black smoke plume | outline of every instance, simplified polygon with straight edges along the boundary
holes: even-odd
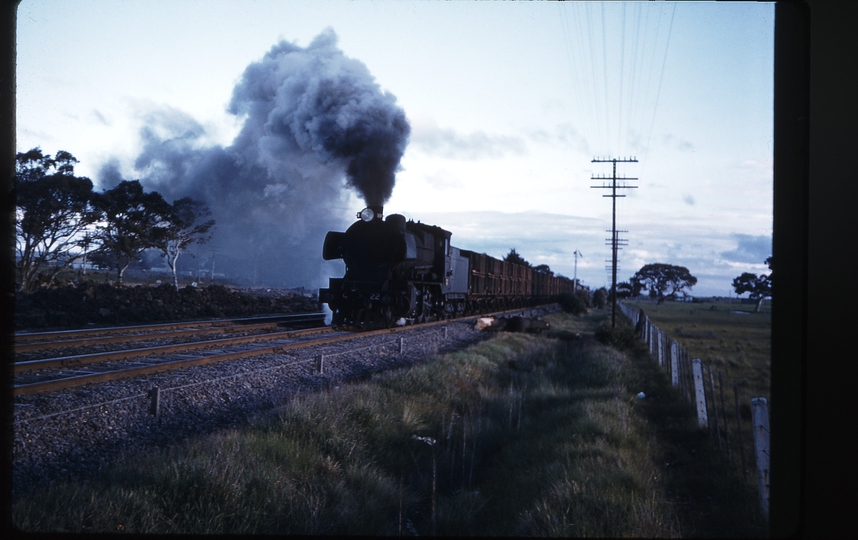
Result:
[[[326,231],[343,229],[355,209],[345,207],[348,186],[357,190],[369,205],[382,205],[390,196],[411,129],[393,94],[383,92],[363,63],[346,57],[337,46],[337,37],[330,28],[318,35],[306,49],[287,42],[277,43],[263,58],[247,67],[233,91],[228,111],[244,120],[240,132],[229,146],[204,146],[205,128],[187,115],[169,108],[149,113],[141,133],[143,149],[133,166],[145,187],[161,192],[167,200],[188,196],[207,202],[217,223],[212,243],[197,250],[216,256],[215,272],[240,273],[251,282],[276,286],[318,286],[337,270],[323,267],[321,248]],[[106,164],[100,178],[113,184],[120,178],[113,163]]]

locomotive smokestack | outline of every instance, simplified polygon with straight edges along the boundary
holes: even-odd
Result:
[[[375,219],[382,219],[383,215],[383,206],[379,205],[371,205],[367,207],[370,208],[375,214]]]

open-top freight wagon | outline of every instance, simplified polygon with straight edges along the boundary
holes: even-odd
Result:
[[[344,232],[331,231],[326,236],[323,248],[323,259],[328,260],[343,259],[347,270],[342,278],[330,278],[328,287],[320,290],[320,300],[331,308],[333,325],[389,326],[539,305],[554,302],[559,294],[574,291],[574,283],[570,279],[452,246],[450,242],[451,233],[439,227],[409,220],[397,213],[383,218],[381,207],[367,207],[358,214],[358,220]]]

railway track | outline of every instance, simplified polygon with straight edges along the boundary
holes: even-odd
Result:
[[[311,344],[308,340],[312,335],[331,332],[330,328],[318,327],[324,322],[324,313],[308,314],[150,325],[22,334],[16,335],[13,395],[24,395],[109,380],[258,354],[295,347],[302,343],[306,346]],[[45,357],[44,353],[59,349],[78,353]],[[310,325],[309,329],[277,331],[280,326],[297,327]],[[216,339],[204,339],[212,333],[229,336]],[[155,341],[154,345],[138,346]]]
[[[296,326],[321,326],[324,321],[324,313],[276,315],[270,316],[166,323],[146,325],[111,327],[47,332],[33,332],[15,333],[15,349],[16,353],[32,350],[38,350],[68,346],[76,346],[101,342],[106,343],[128,341],[135,337],[168,337],[172,335],[185,335],[220,332],[238,329],[258,329],[289,325]]]
[[[13,396],[20,396],[195,366],[268,354],[280,354],[297,349],[312,347],[358,338],[407,331],[414,326],[356,332],[326,327],[318,327],[296,330],[277,331],[279,325],[313,324],[324,314],[311,314],[300,316],[283,316],[255,319],[167,324],[31,334],[16,335],[16,361],[13,367],[14,377]],[[27,359],[29,355],[40,352],[62,350],[78,351],[97,346],[105,350]],[[444,320],[417,325],[422,328],[446,324],[450,321]],[[212,339],[197,339],[212,333],[234,335]],[[154,340],[168,343],[130,347],[134,344],[147,343]]]

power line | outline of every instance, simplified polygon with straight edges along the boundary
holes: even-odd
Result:
[[[646,153],[648,156],[649,146],[660,96],[660,90],[663,78],[664,69],[669,48],[669,44],[672,31],[672,27],[676,5],[675,3],[672,10],[664,56],[663,58],[656,97],[649,133],[647,140]]]

